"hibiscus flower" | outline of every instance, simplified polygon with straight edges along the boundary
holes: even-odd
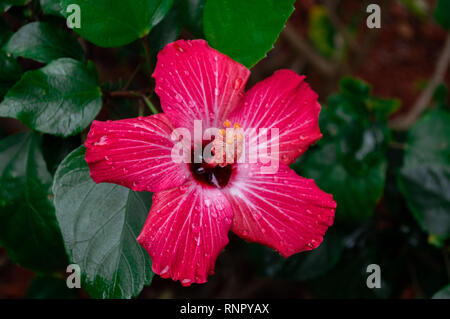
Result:
[[[183,286],[206,282],[208,276],[213,274],[217,257],[228,242],[228,234],[230,230],[245,240],[267,245],[286,257],[299,252],[313,249],[319,246],[327,229],[333,223],[336,204],[330,195],[320,190],[312,180],[300,177],[288,167],[313,143],[321,138],[318,122],[320,107],[316,95],[305,82],[305,78],[289,70],[281,70],[254,86],[245,95],[244,90],[250,73],[247,68],[208,46],[204,40],[178,41],[168,44],[159,54],[154,76],[156,83],[155,91],[159,96],[164,113],[145,117],[104,122],[94,121],[85,144],[87,148],[86,157],[93,180],[97,183],[104,182],[120,184],[133,190],[154,192],[153,203],[144,227],[137,240],[151,255],[153,271],[162,277],[180,281]],[[173,159],[172,151],[178,140],[171,136],[175,128],[185,128],[192,133],[195,120],[200,120],[203,128],[242,128],[235,141],[247,137],[249,128],[278,129],[279,167],[275,173],[267,174],[260,169],[266,165],[262,162],[221,164],[180,162]],[[253,139],[251,143],[255,144],[259,140]]]

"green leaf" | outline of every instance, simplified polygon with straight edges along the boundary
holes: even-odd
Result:
[[[177,9],[179,13],[180,19],[185,27],[197,38],[204,38],[203,31],[203,17],[205,4],[206,0],[175,0],[174,5]]]
[[[27,299],[71,299],[75,298],[77,293],[76,289],[68,289],[65,279],[51,277],[47,276],[39,276],[39,275],[35,277],[27,291]]]
[[[122,186],[104,183],[97,184],[91,179],[89,169],[84,159],[85,147],[80,147],[69,155],[60,165],[55,176],[53,188],[57,217],[63,235],[65,246],[71,262],[79,265],[82,273],[82,286],[93,298],[130,298],[138,295],[144,286],[150,284],[152,279],[151,261],[149,255],[138,243],[136,239],[142,228],[151,205],[151,194],[134,192]]]
[[[445,29],[450,30],[450,0],[439,0],[439,1],[435,10],[434,15],[435,18],[438,23],[442,25]]]
[[[377,203],[383,194],[386,179],[387,163],[386,154],[391,137],[391,133],[387,126],[387,116],[399,103],[395,100],[389,100],[379,99],[371,96],[369,85],[354,78],[344,77],[341,82],[341,92],[329,98],[327,107],[322,109],[320,116],[320,127],[324,137],[315,148],[308,152],[292,166],[300,175],[313,178],[322,189],[332,194],[337,203],[336,219],[354,222],[360,222],[370,218]]]
[[[84,59],[84,52],[77,40],[71,36],[68,32],[61,30],[56,26],[43,22],[32,22],[20,28],[10,39],[2,49],[15,57],[22,57],[32,59],[43,63],[47,63],[59,58],[68,57],[83,61]]]
[[[81,28],[74,30],[84,38],[97,45],[103,47],[115,47],[128,44],[148,34],[153,27],[161,21],[172,5],[172,0],[135,0],[131,1],[115,0],[60,0],[60,4],[63,9],[62,12],[66,18],[71,16],[72,12],[67,12],[68,6],[74,4],[79,5],[81,12]]]
[[[56,221],[54,207],[52,203],[50,189],[52,178],[46,167],[41,150],[41,139],[39,135],[28,132],[8,137],[0,142],[0,192],[0,245],[4,247],[13,261],[25,267],[42,272],[52,272],[58,270],[67,265],[67,260],[65,255],[61,236]]]
[[[393,290],[393,286],[398,280],[399,273],[405,270],[404,258],[390,241],[388,245],[383,241],[393,240],[398,238],[390,236],[386,238],[386,234],[382,232],[377,232],[373,229],[367,229],[367,224],[363,224],[362,227],[355,229],[354,233],[347,236],[344,240],[345,244],[345,248],[339,261],[335,267],[324,275],[314,279],[309,283],[312,291],[317,298],[337,299],[376,298],[392,298]],[[371,272],[367,272],[367,267],[372,264],[380,265],[381,271],[381,287],[372,289],[368,288],[366,283],[367,279]]]
[[[66,57],[52,62],[45,67],[38,70],[26,72],[19,82],[8,92],[4,100],[0,105],[0,116],[16,118],[29,127],[38,131],[56,135],[66,136],[78,134],[90,124],[101,109],[102,101],[100,89],[97,85],[97,78],[92,64],[87,67],[82,63]]]
[[[6,23],[2,20],[0,20],[0,48],[3,46],[10,37],[12,35],[12,31],[11,31]]]
[[[340,82],[340,86],[342,93],[350,97],[353,96],[356,98],[364,98],[362,99],[369,97],[369,96],[371,89],[370,85],[365,82],[353,77],[344,77]]]
[[[429,113],[419,120],[410,132],[408,138],[408,147],[405,153],[404,163],[399,176],[399,186],[415,218],[424,231],[441,239],[450,238],[450,149],[449,145],[450,137],[450,113],[444,110],[436,110]]]
[[[22,68],[18,62],[14,59],[12,57],[8,57],[7,55],[0,51],[0,102],[6,93],[20,78],[23,72]]]
[[[432,299],[450,299],[450,284],[444,287],[444,288],[440,290],[432,296]]]
[[[41,8],[44,13],[45,14],[59,16],[61,16],[61,7],[59,3],[59,0],[40,0],[40,4]]]
[[[346,162],[345,157],[340,157],[338,149],[338,144],[335,142],[330,142],[322,145],[319,149],[312,150],[303,163],[294,165],[294,167],[303,176],[314,179],[321,189],[332,194],[337,204],[336,218],[340,220],[355,221],[359,222],[368,219],[372,214],[375,206],[383,194],[386,177],[387,162],[384,158],[369,165],[364,165],[356,172],[350,161]],[[368,137],[364,145],[372,145],[372,139]]]
[[[332,232],[326,234],[323,243],[317,248],[313,250],[300,253],[292,256],[286,259],[270,248],[257,244],[253,244],[247,245],[249,255],[254,264],[257,268],[259,273],[266,276],[294,280],[303,281],[312,279],[324,274],[333,268],[337,263],[342,253],[344,247],[342,238],[336,234]]]
[[[206,38],[211,46],[248,67],[252,66],[265,56],[268,51],[272,49],[274,44],[283,28],[287,20],[293,11],[294,0],[263,0],[253,1],[231,0],[207,0],[204,11],[204,31]]]
[[[177,40],[182,30],[185,29],[189,31],[194,37],[203,38],[203,26],[202,22],[203,8],[206,0],[174,0],[173,6],[164,18],[157,26],[153,28],[149,35],[149,40],[151,49],[152,61],[156,63],[158,53],[169,43]]]
[[[151,48],[152,60],[156,63],[157,58],[157,54],[169,43],[175,41],[178,37],[182,29],[182,22],[180,18],[180,14],[179,8],[174,6],[170,11],[158,25],[150,32],[149,37],[149,41]]]

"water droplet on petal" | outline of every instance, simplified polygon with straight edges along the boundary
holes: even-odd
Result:
[[[184,279],[181,281],[182,285],[185,285],[186,286],[191,284],[192,280],[190,279]]]
[[[233,88],[236,90],[237,90],[241,87],[243,80],[241,78],[237,78],[234,82],[234,84]]]
[[[175,43],[174,46],[175,49],[179,52],[184,52],[184,50],[179,44]]]
[[[161,271],[160,276],[162,276],[168,273],[169,271],[169,266],[167,266]]]
[[[106,145],[108,143],[108,139],[107,136],[102,136],[99,141],[94,143],[94,146],[99,146]]]

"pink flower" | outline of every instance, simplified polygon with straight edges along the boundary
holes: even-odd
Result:
[[[243,239],[267,245],[286,257],[299,252],[313,249],[319,246],[327,229],[333,222],[336,205],[331,196],[320,190],[312,180],[300,177],[288,167],[313,143],[321,138],[318,123],[320,108],[316,95],[305,82],[303,77],[290,70],[279,70],[244,94],[244,89],[250,73],[245,67],[213,49],[203,40],[186,41],[181,40],[167,45],[159,54],[157,66],[153,76],[164,113],[147,117],[106,122],[94,121],[86,142],[86,158],[93,179],[96,183],[105,182],[120,184],[136,191],[154,191],[153,203],[144,227],[137,240],[150,253],[154,272],[162,277],[180,281],[185,286],[195,283],[204,283],[214,272],[215,262],[220,252],[228,242],[228,233],[230,229]],[[237,123],[246,135],[249,128],[279,128],[279,168],[277,174],[261,174],[262,163],[219,165],[176,163],[170,155],[176,142],[170,137],[174,128],[184,127],[192,131],[194,120],[201,120],[204,128],[215,127],[224,128]]]

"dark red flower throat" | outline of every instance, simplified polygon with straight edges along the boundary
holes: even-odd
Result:
[[[231,177],[233,170],[233,164],[229,164],[223,167],[219,165],[215,164],[210,164],[206,162],[202,155],[201,156],[201,164],[199,160],[195,161],[195,155],[194,148],[192,148],[190,169],[195,180],[199,181],[202,184],[218,188],[223,188],[227,186]],[[202,145],[202,152],[199,154],[204,154],[203,153],[204,148],[213,140],[209,141],[204,141]],[[213,156],[213,154],[210,155]]]

